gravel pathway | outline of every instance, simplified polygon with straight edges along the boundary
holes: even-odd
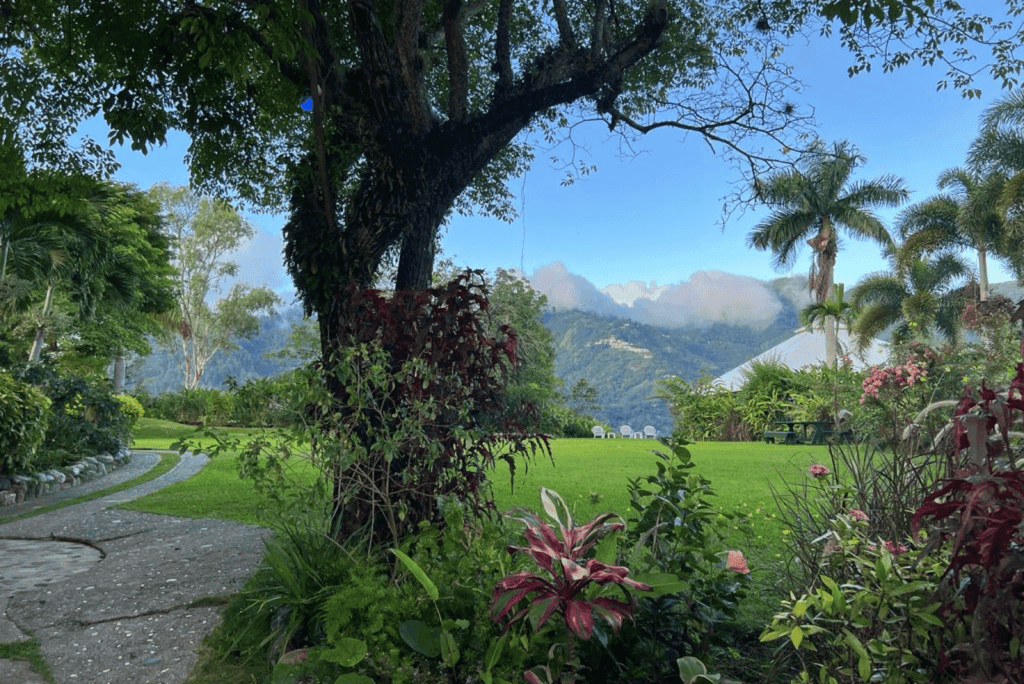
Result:
[[[219,608],[191,605],[197,598],[233,594],[258,565],[267,529],[213,519],[186,519],[109,508],[192,476],[208,462],[205,455],[185,454],[171,471],[139,487],[22,520],[0,524],[0,644],[23,640],[30,631],[39,641],[43,653],[59,684],[181,684],[195,663],[197,648],[202,638],[219,623]],[[160,460],[158,455],[141,451],[132,464],[90,484],[30,501],[33,508],[88,493],[136,477]],[[23,662],[0,660],[0,682],[43,683],[37,674],[27,673]]]

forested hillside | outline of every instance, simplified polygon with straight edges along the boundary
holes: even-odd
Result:
[[[600,410],[595,417],[616,427],[626,423],[637,429],[652,424],[664,433],[672,427],[667,407],[655,397],[658,381],[669,374],[692,380],[705,373],[716,377],[791,336],[798,325],[799,298],[804,295],[806,281],[801,278],[782,278],[769,283],[784,306],[774,322],[763,330],[741,325],[715,324],[707,327],[669,328],[647,325],[625,319],[573,310],[545,312],[543,324],[553,333],[556,351],[555,372],[567,388],[582,377],[597,389]],[[287,308],[275,317],[264,319],[260,334],[251,340],[237,339],[238,350],[216,354],[200,382],[201,387],[221,388],[229,375],[241,383],[250,378],[274,375],[296,366],[296,360],[266,357],[286,345],[292,324],[302,320],[298,308]],[[154,394],[178,390],[183,382],[177,359],[168,352],[154,345],[154,353],[129,365],[128,385]]]
[[[287,343],[292,324],[301,320],[301,310],[296,307],[285,309],[276,316],[264,318],[258,335],[251,339],[235,339],[238,349],[218,352],[210,362],[199,383],[200,388],[223,388],[225,379],[230,376],[240,383],[252,378],[273,376],[296,367],[297,363],[293,358],[268,358],[267,354],[271,354],[283,348]],[[153,395],[181,389],[183,376],[180,366],[180,354],[176,355],[152,342],[153,353],[146,357],[132,359],[128,364],[126,384],[135,391],[143,390]]]
[[[704,328],[666,329],[626,320],[577,311],[551,312],[545,314],[544,321],[554,336],[556,347],[555,373],[569,386],[583,377],[596,388],[601,409],[596,417],[616,427],[625,423],[636,429],[651,424],[664,433],[672,427],[667,406],[655,397],[658,381],[668,375],[676,375],[690,381],[705,373],[717,376],[741,364],[753,356],[791,336],[797,324],[795,309],[787,308],[772,325],[762,331],[743,326],[717,324]]]

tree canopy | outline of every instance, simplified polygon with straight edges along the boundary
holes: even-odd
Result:
[[[534,154],[523,133],[535,131],[534,140],[565,136],[575,122],[597,120],[628,135],[669,127],[700,135],[719,150],[741,155],[749,175],[760,174],[801,145],[810,117],[796,96],[797,81],[784,61],[786,41],[796,34],[837,34],[852,53],[851,73],[880,64],[888,70],[912,62],[947,63],[945,83],[976,97],[974,50],[985,51],[991,74],[1014,86],[1020,65],[1013,52],[1021,26],[970,13],[957,4],[920,0],[676,0],[525,3],[516,1],[346,0],[168,2],[164,0],[99,0],[81,4],[42,0],[4,0],[0,5],[0,67],[5,83],[18,84],[3,95],[4,111],[12,114],[0,139],[37,159],[103,170],[111,161],[99,147],[68,148],[66,132],[80,119],[100,113],[110,126],[112,139],[144,150],[163,141],[169,129],[182,129],[192,138],[189,160],[197,188],[267,207],[290,205],[292,217],[286,228],[287,262],[308,311],[328,314],[342,282],[369,284],[385,259],[398,256],[397,288],[427,286],[437,229],[453,209],[509,217],[513,212],[505,182],[528,166]],[[308,97],[313,112],[303,116],[297,104]]]

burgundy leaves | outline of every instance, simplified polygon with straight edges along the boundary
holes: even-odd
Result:
[[[527,571],[515,573],[501,580],[495,587],[491,615],[497,621],[509,616],[508,625],[527,616],[535,630],[539,629],[555,613],[561,614],[571,634],[588,640],[593,634],[595,619],[601,619],[616,631],[621,628],[624,618],[632,616],[632,608],[629,602],[604,597],[586,598],[585,591],[591,585],[616,585],[648,592],[652,587],[628,577],[629,570],[625,567],[606,564],[594,558],[584,559],[584,555],[609,533],[624,529],[623,522],[608,522],[618,515],[606,513],[581,526],[575,526],[568,508],[557,493],[541,488],[541,498],[545,511],[558,525],[558,533],[547,523],[530,511],[519,511],[515,518],[527,525],[524,533],[528,547],[509,547],[510,553],[527,553],[546,574],[537,574]],[[516,612],[512,612],[520,603],[531,596],[530,603]]]

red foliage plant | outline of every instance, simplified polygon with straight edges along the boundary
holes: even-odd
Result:
[[[947,615],[960,617],[969,626],[975,661],[971,668],[988,677],[1001,676],[1012,682],[1024,682],[1024,659],[1019,645],[1024,638],[1024,531],[1024,471],[1017,469],[1009,437],[1018,412],[1024,412],[1024,363],[1020,363],[1005,397],[983,384],[977,400],[968,387],[954,411],[954,459],[960,467],[957,477],[946,479],[938,489],[927,496],[912,518],[915,534],[926,521],[937,534],[931,543],[951,542],[950,561],[945,576],[947,589],[944,609]],[[944,664],[952,666],[952,649],[944,655]],[[965,451],[967,459],[958,458]]]
[[[533,406],[506,407],[503,402],[505,377],[517,364],[515,331],[502,325],[496,336],[489,331],[487,290],[480,271],[468,271],[442,286],[422,291],[401,291],[391,294],[352,287],[336,301],[338,329],[332,337],[341,345],[336,350],[325,350],[322,373],[333,400],[329,406],[317,408],[317,419],[327,436],[346,434],[350,452],[332,468],[335,534],[343,538],[368,527],[373,541],[394,543],[424,520],[440,523],[438,496],[454,496],[476,513],[493,506],[485,491],[489,473],[497,460],[506,460],[513,477],[517,456],[531,457],[539,449],[550,454],[546,436],[537,433],[538,413]]]
[[[575,526],[567,506],[556,492],[541,488],[541,499],[546,513],[559,524],[560,535],[547,523],[528,510],[519,511],[519,516],[511,516],[526,524],[525,536],[529,547],[509,547],[509,553],[527,553],[544,570],[544,574],[522,571],[504,578],[495,586],[491,613],[496,622],[508,615],[514,607],[532,594],[530,604],[511,615],[508,625],[528,615],[534,629],[539,629],[555,612],[562,616],[571,635],[588,640],[593,634],[595,617],[604,620],[616,631],[620,629],[625,617],[632,617],[632,606],[628,602],[604,597],[586,598],[584,592],[591,584],[604,585],[613,584],[648,592],[652,587],[628,577],[628,568],[603,563],[593,558],[584,560],[584,555],[609,533],[624,529],[623,522],[609,522],[616,514],[606,513],[581,526]]]

